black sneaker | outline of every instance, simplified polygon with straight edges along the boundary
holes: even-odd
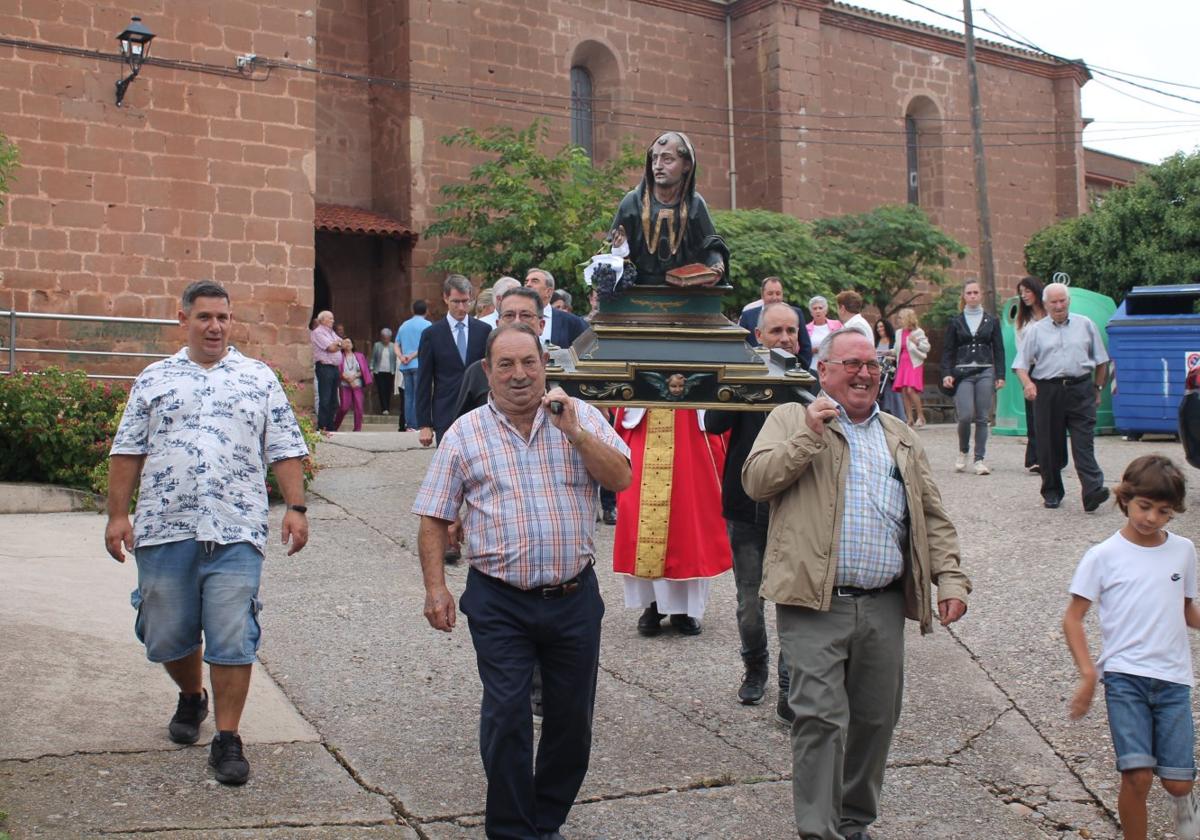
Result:
[[[208,715],[208,696],[205,688],[200,694],[187,694],[180,692],[177,708],[169,724],[169,737],[173,742],[181,744],[193,744],[198,740],[200,724]]]
[[[765,688],[768,678],[768,672],[765,664],[755,663],[747,666],[744,677],[737,696],[740,703],[744,705],[758,705],[764,700]]]
[[[250,769],[248,762],[243,754],[242,741],[236,732],[218,732],[211,743],[209,765],[215,769],[215,776],[218,782],[229,785],[240,785],[245,783],[249,777]]]
[[[781,692],[777,703],[776,714],[776,721],[781,725],[790,730],[795,717],[795,715],[788,702],[787,695]]]

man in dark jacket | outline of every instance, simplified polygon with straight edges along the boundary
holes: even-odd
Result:
[[[764,698],[769,661],[763,602],[759,593],[768,524],[768,504],[755,502],[746,495],[741,482],[742,466],[767,416],[767,411],[706,411],[704,423],[706,431],[715,434],[731,432],[722,483],[722,504],[733,555],[733,566],[737,592],[737,617],[745,674],[738,692],[738,700],[744,705],[758,705]],[[760,311],[756,337],[762,345],[770,349],[778,348],[796,354],[799,348],[800,320],[795,310],[781,301],[764,304]],[[777,715],[781,722],[790,725],[791,713],[787,702],[789,679],[780,658],[777,666],[780,691]]]

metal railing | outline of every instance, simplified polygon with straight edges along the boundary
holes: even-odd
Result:
[[[81,348],[67,349],[56,349],[31,346],[17,346],[18,323],[22,320],[41,320],[158,326],[178,326],[178,320],[143,318],[26,312],[10,310],[0,310],[0,318],[8,317],[9,321],[7,346],[0,345],[0,350],[7,358],[7,369],[0,371],[0,375],[10,375],[17,371],[16,358],[18,353],[37,354],[88,356],[101,358],[108,357],[162,359],[172,354],[117,351]],[[132,380],[137,377],[133,375],[101,374],[85,370],[86,377],[94,379]]]

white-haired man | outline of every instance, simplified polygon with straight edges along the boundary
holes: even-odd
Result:
[[[1028,326],[1012,366],[1022,384],[1025,398],[1034,402],[1038,461],[1041,477],[1041,494],[1046,508],[1059,508],[1064,495],[1061,473],[1066,464],[1067,434],[1069,430],[1071,454],[1081,484],[1083,509],[1089,513],[1095,510],[1111,495],[1094,454],[1094,433],[1097,410],[1108,375],[1109,358],[1099,329],[1088,317],[1070,312],[1070,291],[1063,283],[1050,283],[1043,290],[1043,302],[1049,317]]]

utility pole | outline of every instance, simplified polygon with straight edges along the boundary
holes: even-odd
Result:
[[[965,30],[966,62],[968,74],[975,174],[979,240],[980,278],[983,295],[983,307],[989,312],[996,314],[996,285],[991,233],[986,169],[982,131],[982,113],[977,74],[971,0],[963,0]]]

